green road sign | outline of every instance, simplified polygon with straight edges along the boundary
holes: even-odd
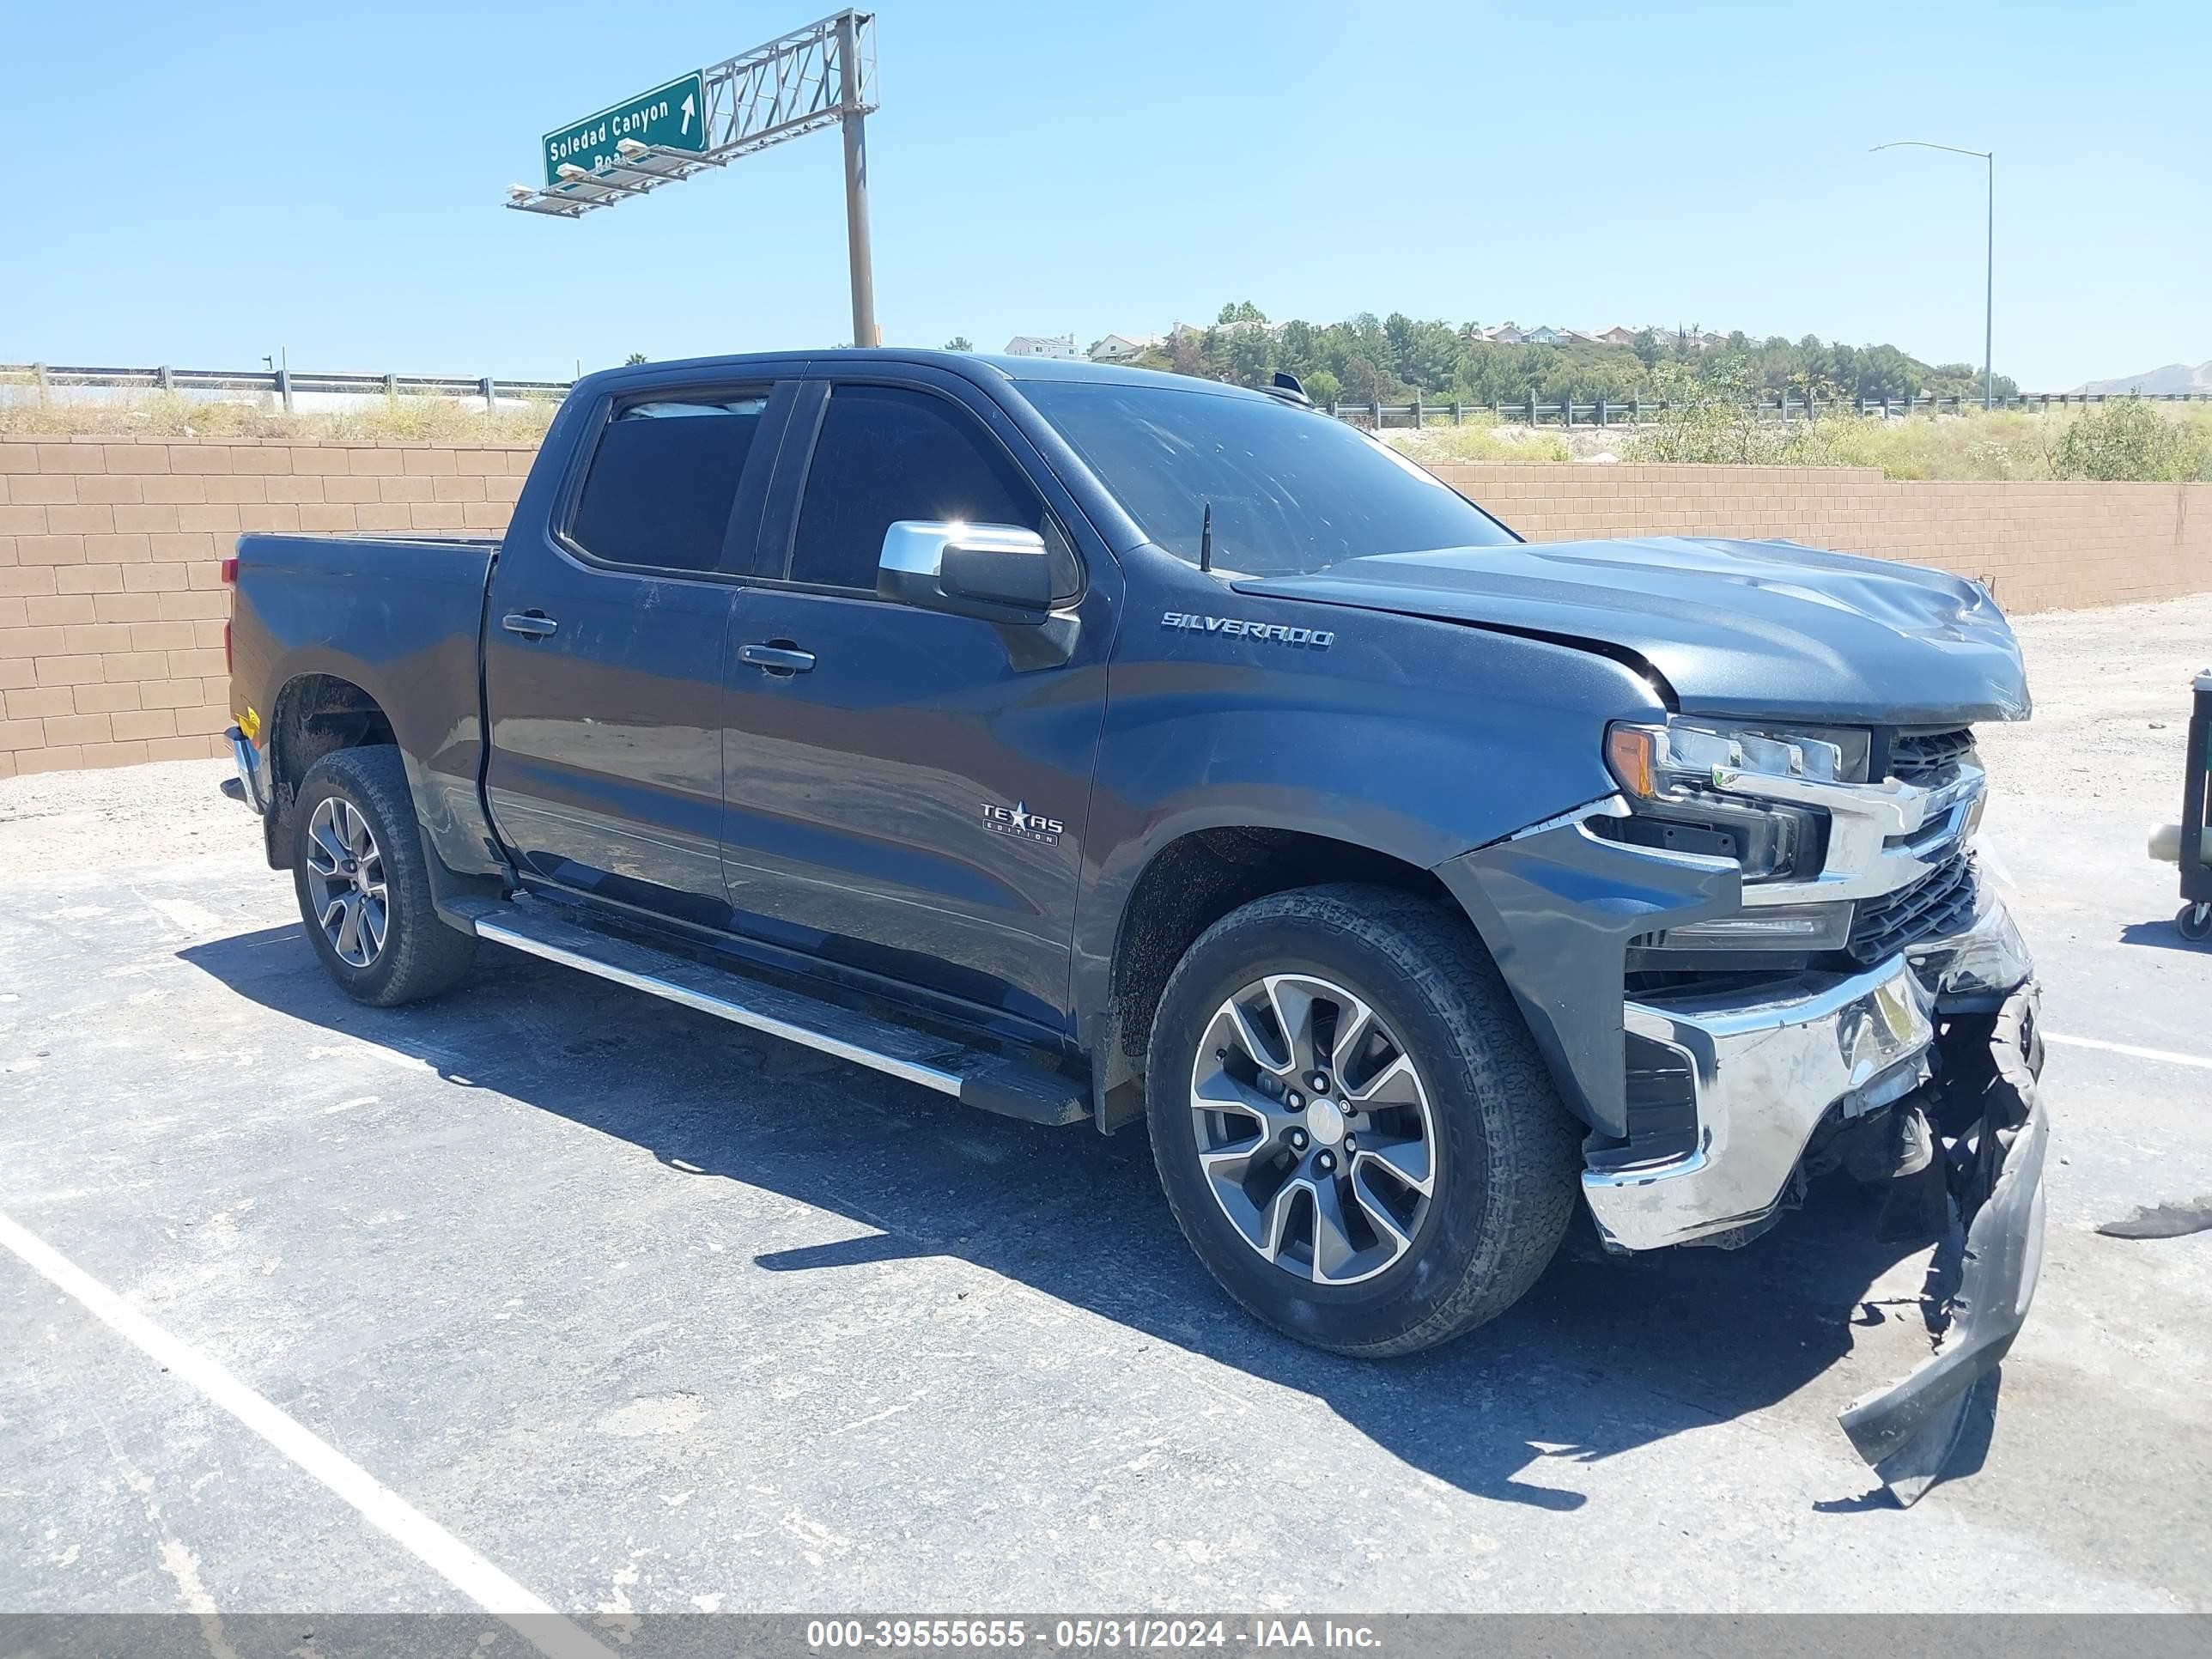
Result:
[[[542,146],[549,187],[561,183],[560,168],[570,164],[589,171],[616,158],[616,145],[625,138],[655,146],[697,152],[706,149],[702,75],[695,71],[545,135]]]

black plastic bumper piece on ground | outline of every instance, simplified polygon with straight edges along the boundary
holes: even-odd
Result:
[[[1956,1142],[1962,1154],[1953,1184],[1966,1224],[1963,1259],[1948,1327],[1931,1356],[1897,1384],[1854,1401],[1838,1418],[1852,1443],[1902,1505],[1910,1505],[1936,1481],[1958,1449],[1981,1390],[1974,1386],[1999,1365],[2022,1327],[2036,1287],[2044,1241],[2044,1173],[2050,1126],[2037,1089],[2043,1049],[2035,1029],[2039,993],[2032,982],[2010,994],[1996,1017],[1985,1054],[1947,1054],[1948,1089],[1978,1095],[1980,1117]]]

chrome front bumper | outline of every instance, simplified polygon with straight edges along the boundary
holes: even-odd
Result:
[[[1985,891],[1970,927],[1945,939],[1924,942],[1861,975],[1803,976],[1778,995],[1774,991],[1628,1002],[1623,1014],[1626,1030],[1663,1044],[1685,1062],[1694,1085],[1698,1133],[1693,1150],[1666,1161],[1583,1172],[1583,1192],[1604,1242],[1619,1249],[1644,1250],[1705,1238],[1757,1223],[1776,1209],[1815,1128],[1839,1103],[1846,1118],[1887,1105],[1927,1081],[1937,1012],[1993,1009],[2028,978],[2033,963],[2002,902]]]

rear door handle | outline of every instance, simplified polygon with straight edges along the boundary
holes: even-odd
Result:
[[[557,622],[539,611],[533,610],[526,612],[506,614],[501,620],[501,626],[507,631],[529,638],[542,638],[553,635],[557,629]]]
[[[782,645],[769,643],[748,643],[741,646],[738,655],[741,662],[761,668],[769,673],[787,675],[809,672],[815,666],[816,658],[812,653]]]

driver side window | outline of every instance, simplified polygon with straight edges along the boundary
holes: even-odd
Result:
[[[799,515],[788,578],[795,583],[874,593],[884,532],[899,520],[1021,526],[1041,534],[1055,556],[1055,594],[1073,594],[1079,586],[1073,556],[1044,502],[1013,460],[969,412],[945,398],[909,388],[856,384],[836,386],[831,392],[812,455]]]

